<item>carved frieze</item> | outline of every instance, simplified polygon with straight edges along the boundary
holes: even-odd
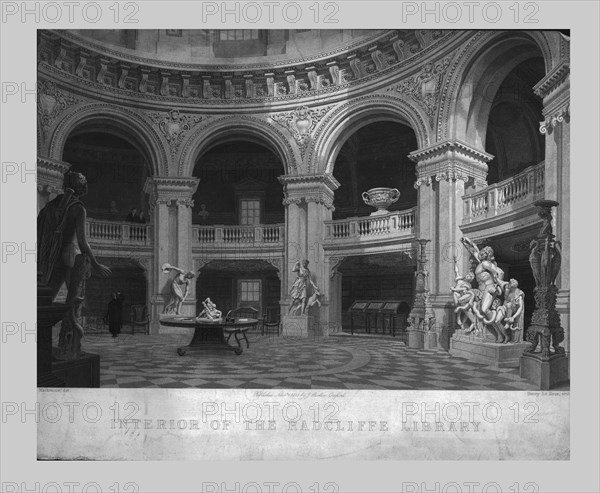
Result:
[[[300,106],[293,111],[271,114],[270,119],[288,130],[298,145],[303,159],[308,145],[311,140],[314,129],[322,118],[332,107],[331,106],[316,108],[309,108],[305,106]]]
[[[76,98],[66,94],[52,81],[43,80],[38,82],[37,87],[37,110],[41,123],[44,128],[48,128],[60,113],[69,107],[80,101]]]
[[[439,97],[443,79],[446,72],[450,64],[450,57],[448,57],[436,62],[427,62],[418,74],[387,89],[389,91],[395,91],[411,97],[420,104],[428,116],[429,124],[433,128],[435,114],[439,104]]]
[[[151,114],[151,118],[154,123],[159,129],[167,141],[170,147],[172,157],[175,157],[186,133],[202,120],[202,116],[183,114],[177,109],[173,109],[166,114],[157,112]]]

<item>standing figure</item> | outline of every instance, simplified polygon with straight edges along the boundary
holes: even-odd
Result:
[[[135,223],[139,221],[139,218],[138,213],[136,208],[132,208],[129,213],[127,217],[126,216],[126,221],[131,223]]]
[[[57,357],[61,359],[75,359],[81,355],[81,339],[83,332],[78,320],[80,310],[85,294],[85,282],[94,271],[99,277],[107,277],[111,275],[111,269],[97,261],[88,243],[85,230],[86,210],[80,199],[87,193],[88,188],[85,176],[75,172],[66,172],[64,182],[64,194],[58,196],[47,204],[38,214],[37,225],[38,271],[38,284],[49,286],[54,300],[64,282],[67,288],[67,297],[65,302],[70,308],[63,320],[61,327]]]
[[[288,312],[288,314],[301,312],[301,314],[305,314],[307,307],[309,297],[313,296],[315,292],[317,292],[317,296],[314,301],[312,301],[311,306],[317,302],[320,292],[312,280],[310,271],[308,267],[309,261],[305,259],[300,262],[296,262],[292,271],[297,273],[297,277],[290,289],[290,295],[292,299]]]
[[[180,268],[172,266],[166,262],[162,267],[163,273],[169,273],[173,271],[177,273],[171,284],[171,294],[169,302],[165,306],[163,310],[163,314],[171,314],[173,313],[179,315],[181,307],[188,294],[191,280],[195,277],[194,273],[190,271],[186,272]]]
[[[117,337],[121,330],[122,325],[121,306],[116,292],[111,293],[111,299],[108,304],[107,311],[105,318],[105,323],[107,323],[109,327],[109,331],[112,335],[113,339]]]

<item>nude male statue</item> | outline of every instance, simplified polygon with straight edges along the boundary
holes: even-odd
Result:
[[[38,283],[50,287],[53,300],[64,282],[67,287],[66,304],[71,307],[63,319],[59,341],[59,354],[66,359],[73,359],[80,355],[80,340],[84,332],[78,322],[78,310],[84,298],[85,282],[90,276],[93,270],[99,277],[110,277],[111,269],[97,261],[88,243],[85,231],[86,210],[80,199],[88,192],[86,177],[80,173],[66,172],[64,182],[64,194],[58,196],[47,204],[39,213],[37,222],[38,246]]]

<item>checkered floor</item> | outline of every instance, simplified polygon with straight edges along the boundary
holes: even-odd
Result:
[[[99,354],[101,359],[101,387],[136,388],[167,388],[330,389],[509,390],[535,390],[534,386],[519,377],[517,369],[496,369],[449,355],[442,351],[424,351],[407,348],[404,343],[389,337],[336,335],[325,339],[316,340],[249,334],[250,348],[237,357],[232,351],[189,353],[184,356],[177,355],[177,348],[188,344],[191,339],[189,335],[133,335],[124,333],[115,339],[105,333],[88,333],[82,341],[84,351]]]

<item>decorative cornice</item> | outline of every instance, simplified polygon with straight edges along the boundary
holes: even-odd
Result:
[[[280,176],[278,179],[286,188],[290,185],[314,185],[323,184],[333,191],[339,188],[340,184],[334,176],[330,174],[322,174],[316,175],[290,175]]]
[[[411,152],[408,156],[412,161],[418,163],[422,161],[430,159],[436,156],[444,155],[450,151],[456,152],[468,158],[478,161],[486,163],[492,160],[494,156],[483,151],[478,150],[459,140],[449,140],[435,144],[427,148],[421,149]]]
[[[422,44],[412,37],[412,31],[390,31],[379,38],[376,52],[371,52],[366,47],[344,48],[341,52],[329,53],[330,58],[286,61],[284,68],[273,70],[273,64],[259,69],[248,66],[210,66],[204,67],[170,64],[161,68],[141,60],[123,63],[120,58],[114,58],[106,65],[106,74],[99,83],[91,72],[85,70],[78,73],[69,68],[79,65],[77,59],[56,65],[56,43],[71,47],[61,56],[68,57],[80,52],[83,41],[65,31],[42,31],[40,37],[39,66],[71,80],[79,86],[88,86],[91,91],[111,92],[122,97],[140,96],[145,100],[169,103],[179,106],[199,101],[204,105],[243,105],[306,99],[308,104],[317,95],[335,95],[354,86],[367,83],[374,79],[390,75],[416,63],[458,35],[456,31],[435,30],[426,44]],[[91,54],[92,58],[106,59],[108,50],[101,46],[96,46],[97,52]],[[396,48],[399,36],[407,37],[406,46],[400,57]],[[93,45],[85,50],[94,50]],[[377,55],[374,62],[373,53]]]
[[[480,183],[486,180],[488,167],[486,163],[493,159],[492,155],[475,149],[460,141],[446,141],[424,149],[420,149],[409,154],[409,158],[417,163],[416,172],[418,178],[414,185],[415,189],[432,183],[432,176],[438,182],[443,180],[448,181],[455,181],[460,180],[466,182],[472,178],[476,182]]]
[[[53,160],[47,157],[37,156],[37,174],[38,190],[53,193],[58,193],[62,192],[65,173],[70,169],[71,164],[61,161]]]
[[[550,71],[543,79],[534,86],[533,91],[539,97],[543,99],[556,90],[561,85],[565,82],[570,72],[570,64],[563,62]]]
[[[161,204],[165,204],[169,205],[172,201],[176,201],[176,205],[193,206],[193,202],[191,198],[197,189],[200,180],[196,178],[185,177],[181,178],[177,177],[150,177],[146,179],[144,187],[144,192],[150,194],[150,201],[152,205]]]
[[[568,124],[570,120],[570,105],[568,102],[565,106],[559,109],[550,115],[546,115],[546,119],[540,123],[539,130],[541,134],[551,134],[556,126],[566,121]]]

